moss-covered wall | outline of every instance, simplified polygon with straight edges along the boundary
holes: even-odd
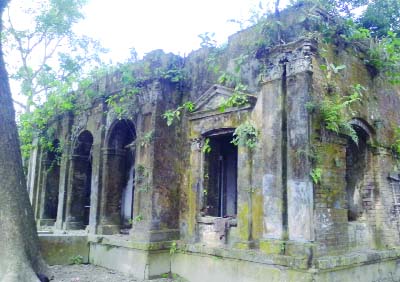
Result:
[[[361,249],[390,248],[399,244],[398,226],[399,218],[394,203],[392,187],[388,179],[389,174],[398,174],[397,162],[390,149],[395,137],[394,130],[400,123],[400,87],[389,84],[383,74],[375,74],[363,63],[367,50],[363,43],[351,44],[341,41],[326,43],[317,33],[320,22],[326,20],[327,14],[314,6],[299,6],[281,13],[278,25],[274,18],[232,36],[224,48],[204,48],[194,52],[185,58],[156,51],[128,68],[128,72],[120,70],[103,78],[84,91],[78,98],[80,109],[48,126],[55,132],[54,138],[64,141],[59,189],[59,205],[56,228],[61,229],[76,228],[70,222],[74,145],[79,134],[87,129],[93,136],[91,197],[89,229],[90,234],[119,233],[120,226],[116,224],[111,228],[104,219],[107,215],[107,179],[115,168],[106,165],[108,140],[114,124],[121,120],[131,122],[135,129],[135,166],[136,178],[133,207],[134,215],[129,240],[152,241],[182,240],[186,243],[259,250],[266,255],[286,255],[307,258],[309,267],[313,258],[328,255],[337,255]],[[258,141],[254,148],[238,146],[237,197],[237,215],[227,221],[225,236],[212,236],[204,231],[218,233],[217,219],[203,216],[206,153],[204,149],[206,138],[214,134],[232,132],[249,120],[258,132]],[[356,85],[362,86],[360,100],[340,111],[341,119],[367,133],[366,163],[358,190],[362,211],[359,219],[349,222],[347,188],[349,175],[348,154],[350,138],[345,132],[337,133],[327,129],[321,114],[321,104],[334,96],[344,97],[352,94]],[[35,153],[30,166],[31,197],[39,220],[44,172],[41,160],[45,153]],[[248,103],[230,106],[220,112],[220,104],[237,94],[247,97]],[[180,109],[179,116],[169,127],[163,115],[166,111]],[[192,113],[179,107],[188,100],[195,104]],[[328,76],[327,66],[344,66]],[[127,74],[131,79],[128,84],[124,83]],[[214,238],[216,242],[207,242],[208,238]]]

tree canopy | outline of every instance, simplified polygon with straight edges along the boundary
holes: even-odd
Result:
[[[33,137],[45,127],[49,119],[57,113],[72,110],[75,98],[74,90],[88,71],[101,65],[100,54],[106,51],[98,42],[86,36],[79,36],[73,31],[74,24],[83,19],[82,9],[87,0],[42,0],[38,1],[16,0],[12,2],[15,8],[20,6],[21,10],[8,8],[5,18],[4,45],[6,60],[14,62],[7,65],[11,80],[15,81],[20,87],[19,93],[14,93],[14,97],[19,97],[14,102],[24,109],[24,113],[19,116],[20,134],[23,156],[27,157],[31,149]],[[21,23],[15,19],[20,18],[16,13],[23,13],[29,21]]]

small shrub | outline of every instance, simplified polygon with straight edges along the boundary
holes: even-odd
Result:
[[[322,178],[322,169],[320,168],[316,168],[311,171],[310,175],[312,179],[314,184],[319,184]]]
[[[82,255],[76,255],[74,256],[73,256],[69,258],[70,264],[74,265],[78,265],[83,263],[84,259]]]
[[[237,127],[233,134],[234,138],[231,142],[232,143],[237,146],[245,146],[251,149],[252,149],[257,145],[258,141],[258,136],[259,134],[257,130],[250,120],[245,122]]]
[[[206,138],[202,149],[202,152],[207,154],[211,152],[212,149],[211,148],[210,143],[209,145],[210,139],[208,138]]]

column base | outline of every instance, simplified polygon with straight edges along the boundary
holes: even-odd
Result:
[[[130,235],[133,240],[148,242],[154,242],[169,241],[178,240],[180,235],[180,233],[178,229],[174,229],[152,230],[145,230],[138,228],[134,228],[130,230]]]
[[[95,233],[103,235],[108,235],[119,234],[120,232],[121,226],[117,225],[100,225],[96,227],[97,232]]]
[[[38,218],[37,223],[38,228],[45,226],[54,226],[56,221],[55,219],[39,219]]]
[[[82,230],[86,229],[86,224],[85,226],[83,222],[64,222],[63,227],[64,230]]]
[[[301,257],[312,257],[315,253],[316,244],[309,242],[287,241],[283,240],[273,239],[264,239],[260,241],[260,250],[267,254],[276,254],[292,256]]]

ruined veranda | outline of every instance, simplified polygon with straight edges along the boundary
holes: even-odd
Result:
[[[62,264],[82,255],[83,261],[132,274],[139,278],[154,278],[170,272],[191,281],[400,281],[399,250],[400,177],[397,159],[391,148],[400,119],[400,89],[364,62],[369,46],[362,42],[324,41],[314,35],[322,21],[336,21],[318,7],[298,6],[281,12],[278,25],[272,20],[268,35],[254,27],[233,35],[224,49],[203,48],[184,58],[159,51],[152,52],[128,71],[136,80],[124,83],[126,72],[118,71],[103,78],[81,93],[77,102],[85,109],[59,116],[49,126],[55,150],[50,152],[36,145],[29,162],[28,187],[40,234],[43,253],[49,264]],[[327,128],[321,110],[326,97],[348,97],[356,92],[358,98],[340,113],[353,130],[337,133]],[[112,99],[122,93],[130,93],[126,99]],[[170,125],[165,118],[167,111],[173,114]],[[237,145],[230,142],[236,136],[242,137]]]

